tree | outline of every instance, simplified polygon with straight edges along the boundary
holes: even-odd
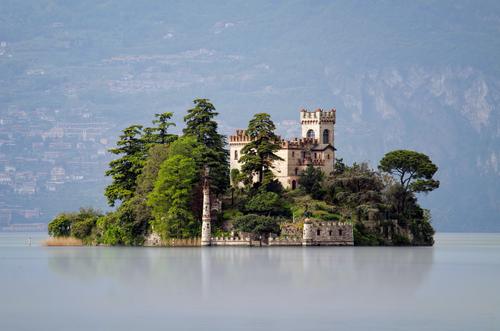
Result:
[[[133,125],[125,129],[117,142],[117,147],[109,150],[113,154],[123,156],[110,162],[110,167],[105,174],[112,177],[112,183],[104,190],[110,206],[114,206],[116,200],[124,201],[132,196],[136,185],[136,180],[142,170],[146,156],[146,145],[142,137],[142,125]]]
[[[151,207],[154,218],[153,226],[155,232],[158,232],[164,239],[171,238],[189,238],[197,235],[199,231],[199,222],[196,221],[193,203],[200,179],[200,172],[196,161],[191,155],[199,155],[201,148],[194,137],[190,136],[180,138],[170,145],[168,156],[161,165],[155,182],[153,191],[149,194],[147,203]]]
[[[258,175],[258,183],[261,184],[266,174],[272,174],[271,169],[273,169],[273,162],[279,160],[283,160],[282,158],[275,154],[281,147],[281,143],[279,138],[274,132],[276,128],[268,113],[257,113],[250,121],[246,133],[251,139],[249,143],[245,145],[241,151],[242,155],[239,162],[242,163],[242,171],[251,179],[254,175]]]
[[[325,192],[324,191],[321,185],[324,178],[324,174],[320,169],[315,167],[311,165],[308,165],[305,171],[300,174],[299,181],[299,185],[304,188],[307,194],[312,194],[314,199],[321,199]]]
[[[218,133],[218,125],[214,118],[218,115],[212,103],[207,99],[194,99],[195,107],[188,110],[188,114],[184,118],[186,125],[182,133],[195,137],[198,142],[202,147],[197,158],[200,167],[208,166],[210,169],[209,181],[215,194],[221,194],[225,192],[229,186],[229,153],[225,147],[226,143],[226,137]]]
[[[234,193],[238,188],[239,185],[241,181],[241,174],[239,170],[240,169],[233,168],[235,169],[231,169],[230,174],[231,195],[231,204],[233,207],[234,203]]]
[[[291,212],[288,203],[278,194],[274,192],[265,191],[264,189],[260,189],[246,201],[244,208],[247,213],[259,214],[263,215],[272,216],[290,216]]]
[[[48,232],[50,236],[57,237],[66,237],[70,235],[71,227],[71,217],[69,214],[64,213],[57,215],[48,225]]]
[[[234,230],[241,232],[245,232],[264,237],[268,237],[270,233],[279,234],[280,232],[279,219],[273,217],[251,214],[238,217],[234,220],[233,225]]]
[[[145,140],[150,144],[167,144],[177,139],[177,135],[168,132],[169,128],[175,126],[175,123],[170,121],[173,115],[173,112],[163,112],[165,113],[155,114],[156,119],[151,122],[157,126],[144,129],[145,135]]]
[[[410,193],[429,192],[439,187],[440,184],[438,180],[433,179],[434,174],[437,172],[438,168],[430,159],[427,155],[413,151],[407,150],[397,150],[387,153],[382,159],[379,165],[379,169],[396,177],[403,190],[403,193],[400,199],[400,211],[404,213],[407,198]]]

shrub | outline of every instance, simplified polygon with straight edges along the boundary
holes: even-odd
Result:
[[[286,203],[277,193],[273,192],[260,191],[248,200],[245,205],[245,209],[247,212],[255,214],[268,215],[268,216],[273,215],[275,216],[280,215],[285,216],[290,215],[290,209]]]
[[[70,215],[66,213],[64,213],[57,215],[48,225],[48,232],[50,236],[57,237],[67,237],[70,235],[71,227],[71,215]]]
[[[398,246],[407,246],[411,244],[410,239],[405,236],[397,234],[394,234],[392,237],[392,241],[393,245]]]
[[[267,236],[271,233],[280,234],[280,219],[273,217],[251,214],[247,215],[241,216],[234,220],[233,225],[234,230],[241,232],[246,232],[251,233],[256,235]]]

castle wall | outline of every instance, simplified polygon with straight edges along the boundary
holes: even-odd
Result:
[[[333,146],[334,140],[335,110],[327,111],[318,110],[313,112],[309,112],[305,110],[301,111],[302,139],[286,140],[282,140],[282,147],[276,154],[282,158],[282,161],[275,161],[273,172],[276,177],[285,188],[294,188],[298,186],[298,180],[302,172],[311,164],[319,168],[327,175],[331,173],[334,168],[335,152]],[[229,136],[230,154],[230,168],[242,170],[239,161],[243,147],[250,141],[250,137],[246,135],[244,130],[237,130],[235,135]],[[315,138],[307,138],[307,131],[312,129],[315,133]],[[328,130],[328,141],[323,144],[323,134],[324,130]],[[332,146],[323,150],[328,144]]]
[[[312,233],[312,246],[350,246],[354,245],[353,226],[350,224],[339,222],[313,222],[311,227]]]

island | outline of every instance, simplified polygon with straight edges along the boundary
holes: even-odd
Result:
[[[228,138],[220,133],[216,118],[218,113],[209,99],[195,99],[193,108],[186,111],[182,136],[171,133],[173,113],[167,112],[155,115],[150,128],[135,124],[124,129],[111,153],[116,155],[105,174],[112,179],[104,193],[109,205],[116,210],[105,213],[93,208],[85,207],[76,212],[64,212],[56,216],[48,225],[49,245],[206,246],[398,246],[411,245],[426,246],[434,244],[430,212],[418,205],[417,194],[429,192],[439,187],[439,181],[434,178],[438,168],[427,155],[411,150],[395,150],[383,155],[376,170],[363,163],[349,165],[336,156],[335,139],[336,110],[299,110],[302,137],[286,140],[275,134],[276,127],[268,113],[257,113],[251,118],[246,129],[238,130]]]

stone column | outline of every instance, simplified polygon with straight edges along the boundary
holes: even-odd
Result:
[[[303,238],[302,245],[305,246],[312,246],[313,244],[313,225],[310,219],[308,218],[306,218],[304,222],[303,233]]]
[[[201,246],[211,246],[211,224],[210,191],[210,187],[208,179],[208,167],[205,170],[205,175],[203,187],[203,204],[202,223]]]

